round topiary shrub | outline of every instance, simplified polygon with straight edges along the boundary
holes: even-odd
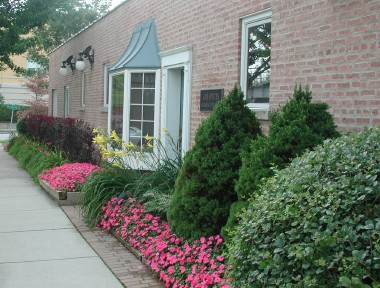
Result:
[[[265,182],[261,188],[258,196],[251,198],[247,210],[241,214],[241,220],[235,228],[232,238],[228,246],[228,258],[232,266],[231,275],[234,287],[380,287],[380,132],[377,128],[355,134],[350,134],[334,140],[327,140],[313,151],[293,160],[289,166]]]
[[[168,210],[168,220],[170,227],[174,233],[189,240],[219,234],[221,228],[226,222],[229,212],[230,206],[237,198],[234,188],[241,162],[240,152],[248,147],[250,141],[261,133],[260,125],[255,115],[245,104],[242,93],[235,87],[228,96],[217,103],[209,118],[202,122],[197,131],[193,148],[185,155],[183,164],[177,177],[174,194]]]

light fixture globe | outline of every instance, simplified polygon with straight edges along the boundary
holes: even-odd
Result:
[[[62,76],[66,76],[68,73],[68,71],[66,67],[61,67],[59,70],[59,74]]]
[[[83,60],[77,60],[75,66],[77,70],[82,71],[85,69],[85,64]]]

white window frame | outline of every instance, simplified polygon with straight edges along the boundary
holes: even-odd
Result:
[[[108,104],[110,100],[109,99],[109,91],[110,91],[109,87],[110,81],[109,72],[108,70],[109,68],[107,64],[104,64],[103,68],[104,80],[103,78],[104,85],[103,89],[104,93],[103,104],[103,108],[108,108],[109,105]],[[107,110],[109,109],[104,109]]]
[[[56,89],[52,89],[52,115],[53,117],[57,117],[58,115],[58,94]]]
[[[70,108],[70,93],[69,86],[64,86],[64,112],[63,114],[64,118],[68,118],[70,114],[69,111],[70,111],[69,106]]]
[[[124,91],[123,114],[123,125],[122,138],[123,142],[127,142],[129,138],[130,124],[130,99],[131,95],[130,91],[131,85],[131,73],[155,73],[155,93],[154,116],[154,139],[158,139],[159,135],[160,108],[160,79],[161,75],[160,73],[160,69],[129,69],[121,72],[109,73],[109,87],[108,94],[112,96],[112,77],[119,74],[124,74]],[[137,159],[130,158],[129,161],[135,169],[150,169],[144,163],[144,161],[133,161]],[[111,131],[112,107],[112,97],[109,97],[108,110],[108,133],[110,136]],[[155,144],[151,153],[158,155],[159,151]],[[146,152],[146,157],[149,157],[150,152]]]
[[[81,95],[81,110],[84,111],[85,109],[85,103],[86,81],[86,75],[84,71],[82,71],[81,76],[82,76],[82,80]]]
[[[264,24],[272,21],[272,12],[270,8],[242,17],[241,20],[242,20],[242,24],[241,53],[241,73],[240,82],[241,88],[245,95],[247,95],[247,86],[248,54],[248,32],[249,28],[258,25]],[[247,106],[252,110],[265,110],[265,111],[269,110],[269,103],[248,103]]]

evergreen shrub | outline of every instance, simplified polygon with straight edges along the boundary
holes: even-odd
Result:
[[[250,199],[248,209],[242,213],[240,222],[235,228],[228,246],[228,258],[232,267],[231,274],[233,287],[380,287],[380,129],[377,128],[355,134],[346,135],[334,140],[327,140],[320,146],[298,158],[294,159],[290,165],[265,182],[260,189],[258,196]]]
[[[255,115],[250,109],[246,107],[242,92],[235,87],[226,97],[217,103],[209,118],[201,123],[195,136],[195,143],[192,149],[185,155],[183,164],[177,178],[173,197],[168,210],[168,222],[173,232],[189,240],[219,234],[222,226],[226,223],[231,203],[235,202],[237,198],[234,188],[241,162],[240,153],[247,148],[251,140],[261,134],[260,124]]]
[[[226,238],[227,230],[232,228],[237,223],[236,216],[242,209],[247,206],[246,202],[249,197],[256,192],[263,179],[274,175],[274,169],[283,169],[294,158],[322,143],[325,139],[338,137],[339,134],[334,123],[333,117],[328,111],[328,105],[325,103],[312,103],[311,91],[304,89],[300,85],[295,88],[293,96],[285,105],[275,112],[271,113],[270,119],[271,123],[268,136],[262,135],[252,142],[249,151],[243,154],[242,159],[242,167],[239,172],[239,178],[236,187],[238,198],[238,202],[233,204],[227,224],[223,231],[223,237]]]

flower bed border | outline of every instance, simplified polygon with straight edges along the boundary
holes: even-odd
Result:
[[[127,241],[123,240],[122,238],[114,229],[110,229],[109,232],[125,247],[141,261],[142,263],[146,265],[146,259],[145,259],[140,251],[130,246]],[[153,273],[157,273],[155,272],[148,266],[148,267]]]
[[[39,182],[41,186],[53,200],[59,204],[60,206],[64,206],[77,205],[79,201],[79,193],[81,192],[69,192],[57,190],[53,189],[47,182],[39,178]]]

